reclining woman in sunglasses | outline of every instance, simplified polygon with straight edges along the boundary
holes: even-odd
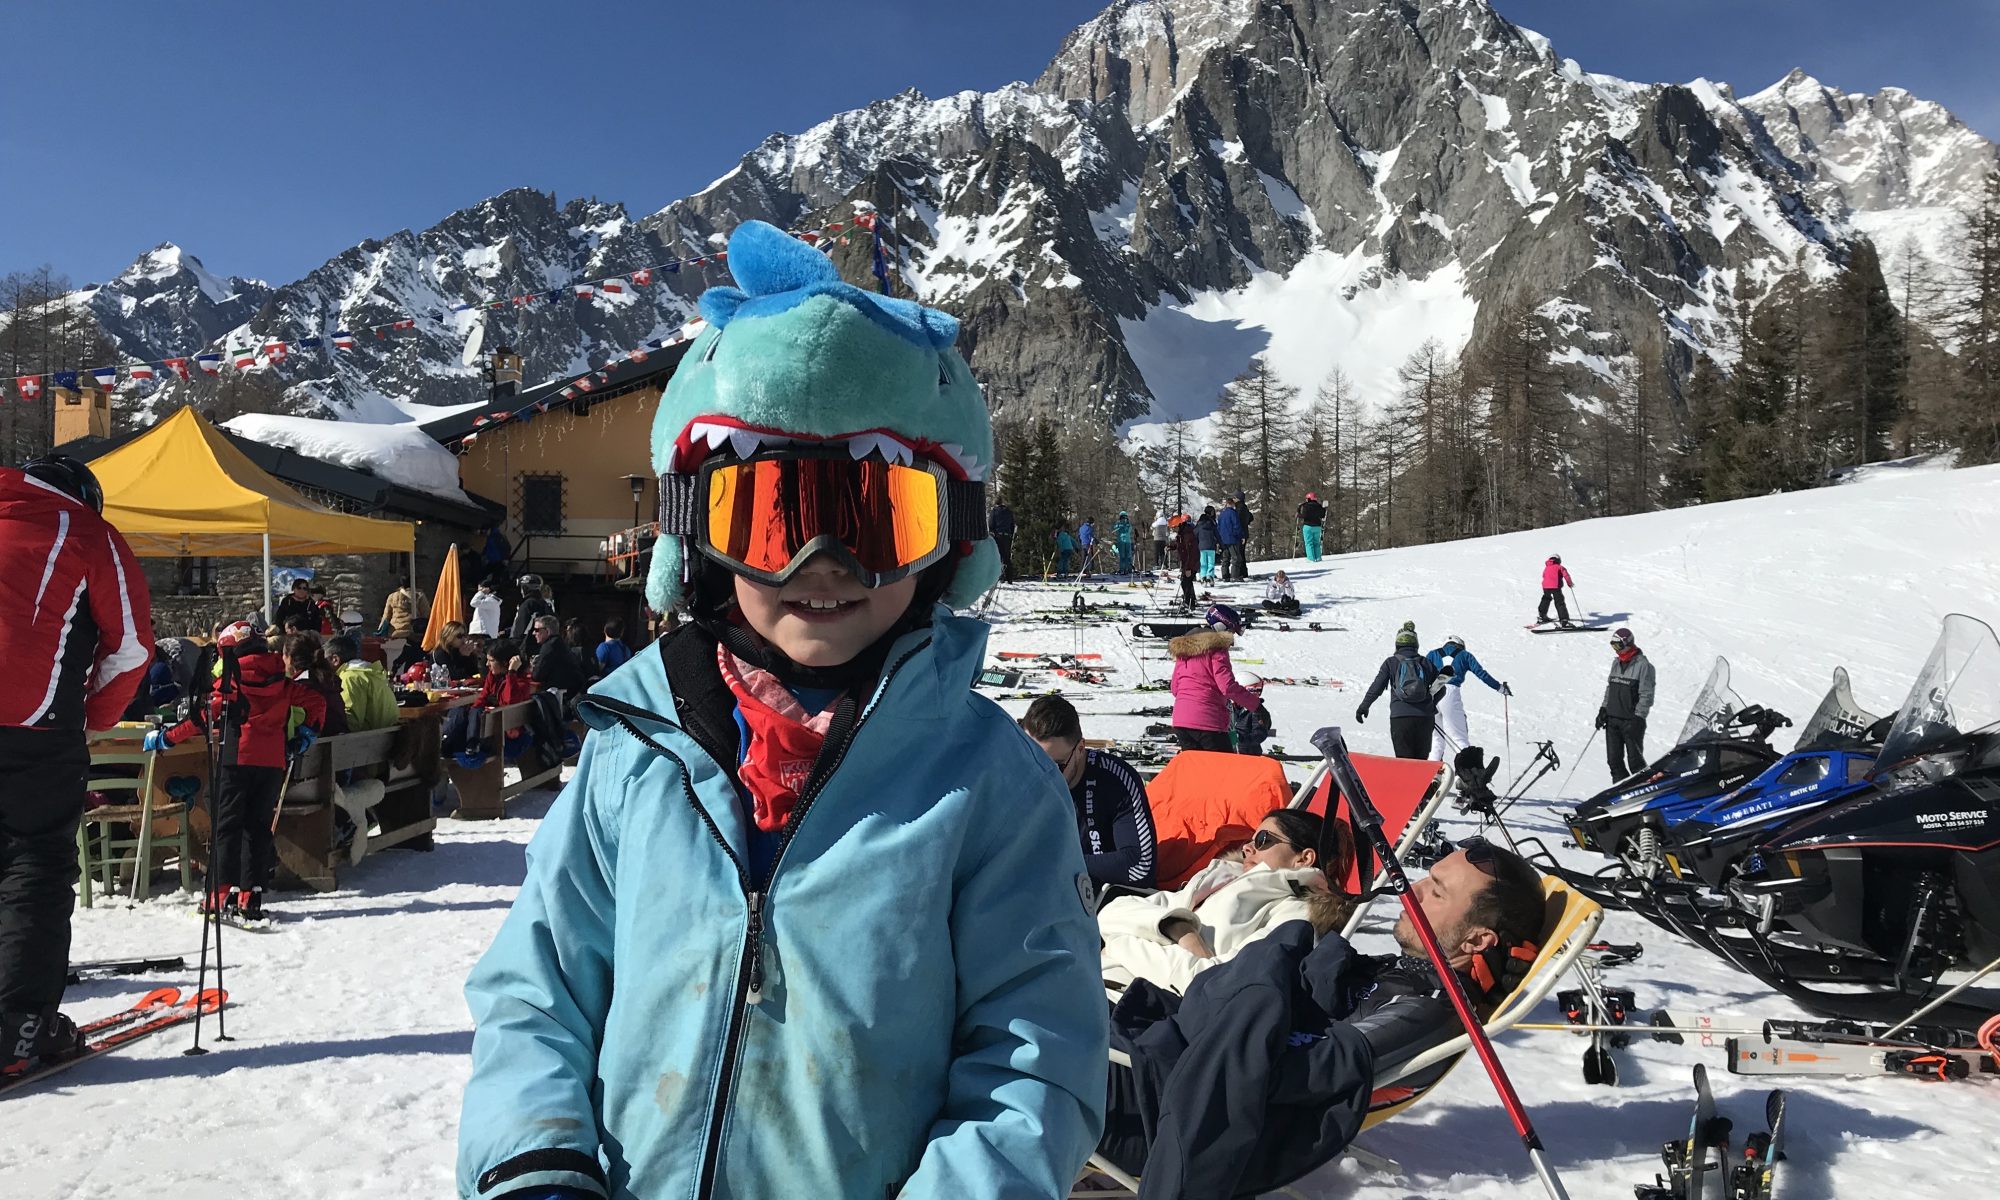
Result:
[[[1339,935],[1317,937],[1297,920],[1281,924],[1247,946],[1231,962],[1198,975],[1178,998],[1142,982],[1131,984],[1113,1012],[1113,1047],[1130,1055],[1132,1067],[1113,1070],[1100,1155],[1145,1179],[1148,1195],[1195,1198],[1275,1192],[1328,1161],[1351,1141],[1371,1107],[1398,1103],[1436,1079],[1449,1064],[1377,1086],[1377,1066],[1407,1059],[1462,1032],[1437,975],[1406,915],[1395,928],[1399,955],[1362,955]],[[1435,865],[1412,889],[1451,966],[1483,1018],[1520,983],[1536,957],[1546,910],[1539,875],[1519,856],[1474,838]]]
[[[1098,909],[1104,977],[1121,984],[1140,978],[1173,992],[1183,992],[1198,974],[1234,957],[1241,949],[1288,921],[1307,920],[1320,935],[1339,927],[1352,909],[1353,898],[1330,889],[1319,858],[1323,820],[1317,815],[1294,809],[1276,809],[1266,815],[1238,858],[1218,858],[1178,890],[1108,899]],[[1352,861],[1351,840],[1344,825],[1335,830],[1338,862],[1324,864],[1336,879],[1345,876]]]

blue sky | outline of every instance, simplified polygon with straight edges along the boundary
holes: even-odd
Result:
[[[49,263],[79,283],[109,277],[158,241],[177,241],[218,272],[289,281],[363,238],[419,227],[513,185],[618,201],[643,214],[710,182],[771,131],[801,129],[830,114],[912,86],[934,95],[1035,76],[1069,30],[1101,8],[1100,0],[834,0],[751,0],[698,4],[632,0],[354,0],[340,5],[239,0],[37,0],[0,5],[0,42],[13,66],[0,74],[0,154],[9,182],[0,195],[0,272]],[[1987,136],[2000,136],[2000,93],[1990,56],[2000,37],[1997,0],[1494,0],[1504,16],[1543,33],[1589,69],[1643,80],[1711,77],[1754,91],[1798,64],[1832,85],[1860,91],[1894,83],[1946,104]]]

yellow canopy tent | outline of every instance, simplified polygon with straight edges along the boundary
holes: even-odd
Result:
[[[135,554],[144,557],[263,557],[265,613],[271,612],[271,557],[275,553],[289,556],[392,552],[414,557],[414,524],[345,514],[309,500],[249,460],[217,428],[188,406],[146,432],[89,464],[104,491],[104,517],[123,534]]]

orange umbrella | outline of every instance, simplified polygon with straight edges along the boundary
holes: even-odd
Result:
[[[460,578],[459,556],[456,546],[452,545],[445,556],[439,579],[433,594],[433,602],[422,640],[422,648],[427,652],[436,649],[442,628],[448,622],[463,622],[467,619]]]

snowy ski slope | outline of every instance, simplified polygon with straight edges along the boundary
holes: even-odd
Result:
[[[1455,631],[1515,693],[1510,720],[1516,761],[1532,738],[1554,738],[1567,766],[1589,735],[1609,652],[1601,635],[1529,635],[1542,558],[1561,552],[1587,608],[1631,625],[1660,671],[1653,749],[1663,749],[1716,654],[1729,656],[1741,695],[1803,718],[1838,664],[1853,672],[1857,700],[1881,712],[1898,703],[1948,611],[2000,621],[2000,467],[1948,472],[1881,471],[1839,488],[1457,543],[1290,564],[1308,613],[1329,632],[1253,633],[1238,650],[1268,676],[1339,676],[1345,689],[1271,688],[1279,743],[1301,751],[1317,724],[1342,723],[1359,750],[1387,752],[1386,707],[1357,729],[1352,710],[1401,621],[1416,620],[1427,650]],[[445,826],[434,854],[387,852],[348,872],[339,893],[279,897],[288,919],[272,934],[229,934],[232,1041],[197,1059],[180,1056],[186,1036],[160,1038],[1,1101],[0,1192],[14,1200],[222,1194],[331,1198],[447,1196],[470,1032],[459,985],[510,903],[545,794],[520,803],[508,821]],[[2000,1171],[1994,1085],[1872,1078],[1783,1081],[1791,1090],[1791,1195],[1963,1199],[1968,1184]],[[1658,1145],[1684,1128],[1691,1103],[1690,1066],[1707,1061],[1723,1108],[1746,1129],[1759,1120],[1766,1082],[1723,1074],[1721,1051],[1639,1042],[1619,1055],[1620,1087],[1586,1087],[1580,1073],[1581,1041],[1566,1034],[1516,1033],[1500,1049],[1574,1197],[1621,1198],[1658,1168]],[[1524,1157],[1477,1064],[1464,1065],[1409,1115],[1364,1136],[1361,1143],[1404,1164],[1400,1180],[1333,1166],[1300,1186],[1310,1197],[1491,1199],[1539,1195]],[[1645,944],[1644,958],[1611,974],[1646,1010],[1667,1007],[1764,1017],[1797,1015],[1756,983],[1637,920],[1612,914],[1605,935]],[[1002,591],[994,607],[994,648],[1102,653],[1118,685],[1161,673],[1160,651],[1132,647],[1115,626],[1070,629],[1029,620],[1029,610],[1064,604],[1067,592],[1028,586]],[[201,928],[173,895],[131,909],[119,901],[78,914],[75,959],[195,950]],[[1137,737],[1149,719],[1115,714],[1168,702],[1161,693],[1108,693],[1082,701],[1089,735]],[[72,1012],[97,1016],[155,983],[192,984],[193,969],[144,980],[92,982],[70,991]],[[1499,753],[1508,741],[1499,696],[1475,682],[1468,696],[1474,738]],[[1558,776],[1520,805],[1520,831],[1554,832]],[[1581,798],[1605,782],[1601,747],[1592,747],[1565,796]],[[1097,599],[1142,603],[1145,591],[1119,587]]]

